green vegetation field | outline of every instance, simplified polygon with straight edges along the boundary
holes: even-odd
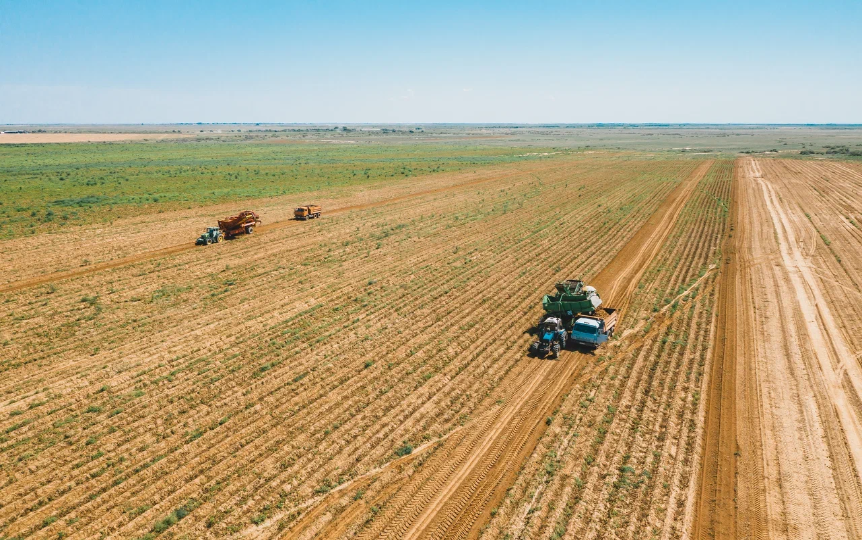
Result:
[[[260,142],[197,141],[193,142],[87,144],[0,145],[0,238],[10,238],[54,230],[65,225],[112,221],[117,218],[223,202],[308,192],[320,189],[393,181],[418,176],[523,160],[524,148],[469,145],[417,145],[283,144]]]

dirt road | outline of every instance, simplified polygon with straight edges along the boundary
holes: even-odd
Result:
[[[862,359],[859,336],[862,328],[859,270],[862,265],[862,238],[856,225],[862,201],[862,174],[839,164],[745,159],[739,167],[739,226],[736,231],[737,269],[725,276],[730,282],[722,290],[728,332],[723,335],[728,361],[718,362],[711,395],[703,484],[695,536],[723,538],[862,538]]]

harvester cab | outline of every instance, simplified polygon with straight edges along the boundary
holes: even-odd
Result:
[[[601,305],[602,301],[597,292],[595,287],[590,286],[586,286],[583,290],[588,299],[593,307],[593,311]]]
[[[209,245],[213,243],[217,243],[223,241],[224,235],[219,227],[208,227],[204,233],[196,240],[196,245]]]
[[[553,358],[557,358],[561,349],[565,347],[567,336],[561,318],[551,316],[542,320],[538,326],[538,340],[531,345],[530,350],[533,354],[541,355],[552,354]]]

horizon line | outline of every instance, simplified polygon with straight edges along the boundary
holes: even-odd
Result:
[[[837,123],[833,122],[817,123],[768,123],[746,122],[541,122],[535,123],[525,122],[371,122],[327,122],[157,122],[135,123],[126,122],[108,123],[72,123],[68,122],[46,123],[0,123],[0,126],[159,126],[239,125],[244,126],[268,126],[272,125],[287,126],[388,126],[392,125],[403,126],[465,126],[488,127],[553,127],[572,126],[589,127],[612,126],[634,126],[655,127],[678,126],[757,126],[806,127],[828,126],[849,127],[862,127],[862,123]]]

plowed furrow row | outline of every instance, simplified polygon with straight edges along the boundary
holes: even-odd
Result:
[[[648,356],[640,356],[635,362],[635,378],[625,377],[621,380],[614,370],[607,372],[617,384],[627,384],[628,392],[624,396],[641,396],[638,401],[625,405],[626,398],[614,403],[614,418],[628,418],[631,424],[651,427],[644,435],[627,429],[623,442],[613,438],[621,435],[617,421],[612,421],[607,434],[591,459],[599,463],[612,460],[606,470],[623,467],[623,449],[633,449],[624,462],[638,470],[648,470],[663,477],[682,477],[692,466],[691,459],[679,458],[688,465],[681,467],[674,461],[662,458],[661,465],[651,465],[654,450],[670,448],[675,433],[676,440],[690,439],[685,419],[695,419],[697,407],[689,400],[679,405],[670,399],[671,393],[688,384],[694,367],[695,355],[691,353],[704,343],[711,318],[710,312],[699,305],[690,323],[679,322],[669,329],[671,335],[687,331],[689,338],[684,346],[670,349],[670,354],[663,353],[665,345],[654,349]],[[539,506],[541,500],[554,501],[555,510],[549,514],[544,514],[544,508],[529,518],[531,524],[539,519],[543,527],[531,534],[554,535],[560,526],[576,535],[586,534],[586,530],[577,528],[577,523],[612,525],[605,517],[617,508],[636,517],[625,522],[627,531],[641,530],[646,520],[655,524],[648,511],[651,499],[657,496],[664,497],[663,488],[657,480],[647,479],[641,492],[632,492],[633,502],[627,500],[623,508],[607,500],[612,491],[590,496],[590,485],[600,485],[597,475],[586,477],[580,475],[585,487],[573,487],[569,475],[577,473],[579,468],[565,465],[561,473],[550,478],[551,485],[542,492],[542,499],[526,503]],[[681,215],[678,230],[686,233],[673,235],[653,264],[657,267],[670,267],[663,272],[646,272],[645,277],[658,276],[667,292],[673,291],[697,275],[709,244],[717,242],[719,237],[714,231],[723,225],[713,216],[705,217],[701,215],[712,198],[698,195],[692,198]],[[555,455],[564,458],[565,463],[583,462],[589,448],[577,443],[590,440],[582,432],[580,437],[563,437],[556,447]],[[673,373],[670,377],[663,375],[660,379],[645,376],[646,367],[661,357],[668,357],[655,365],[660,373]],[[582,430],[585,416],[576,410],[583,408],[563,405],[564,409],[578,415],[571,429]],[[582,509],[584,497],[594,500],[594,518],[586,518]],[[529,525],[518,525],[526,513],[518,510],[510,526],[521,528]],[[632,318],[641,309],[650,307],[642,302],[632,304]],[[670,410],[661,410],[656,406],[662,403],[672,403]],[[604,535],[607,529],[591,529],[592,534]],[[693,452],[693,441],[686,444],[688,455]],[[664,530],[672,530],[674,520],[670,519]],[[600,379],[597,374],[594,384],[599,385],[607,376]],[[571,522],[573,513],[580,516],[578,522]],[[636,515],[630,508],[640,508]],[[569,441],[574,441],[574,448],[570,447]],[[601,420],[601,413],[593,418]],[[660,392],[650,391],[651,386]],[[681,414],[684,420],[676,420]],[[709,283],[701,286],[708,289]]]

